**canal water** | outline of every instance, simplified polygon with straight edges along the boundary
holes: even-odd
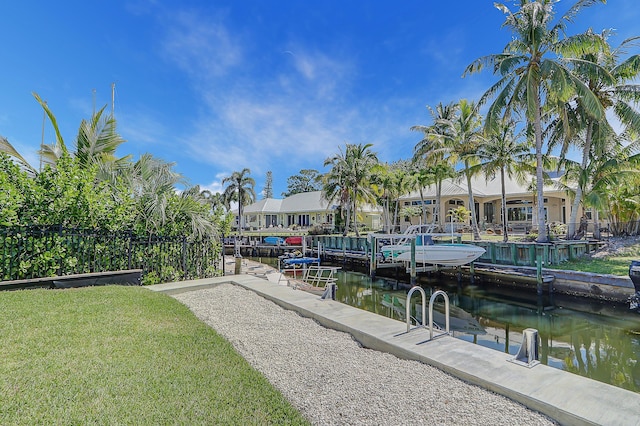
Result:
[[[450,300],[450,328],[454,337],[496,350],[515,355],[522,341],[522,331],[527,328],[537,328],[541,340],[539,353],[541,363],[636,392],[640,392],[640,314],[628,310],[628,305],[607,303],[569,296],[540,297],[533,291],[525,291],[508,286],[499,286],[491,283],[459,281],[437,273],[430,277],[422,277],[420,283],[427,295],[427,309],[429,295],[438,290],[445,290]],[[339,270],[336,301],[405,322],[406,298],[410,285],[386,277],[372,279],[363,273]],[[416,291],[410,302],[410,315],[421,322],[421,295]],[[444,303],[434,305],[434,322],[444,327]],[[261,262],[277,266],[277,258],[255,258]]]

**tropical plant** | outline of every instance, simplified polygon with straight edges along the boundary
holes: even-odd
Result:
[[[517,123],[510,121],[502,121],[497,123],[497,127],[490,129],[485,141],[478,149],[476,153],[480,163],[473,168],[472,173],[482,172],[488,181],[498,173],[500,174],[501,191],[502,233],[504,242],[508,242],[508,220],[506,199],[505,176],[515,178],[517,182],[524,184],[528,176],[535,171],[535,167],[531,166],[532,160],[530,152],[531,144],[528,140],[523,141],[519,140],[522,134],[516,134]]]
[[[421,223],[426,224],[428,212],[425,204],[424,193],[424,189],[436,183],[436,177],[429,168],[423,165],[424,161],[425,160],[413,162],[415,168],[413,169],[411,177],[412,177],[412,182],[414,186],[418,191],[421,202]]]
[[[637,104],[640,99],[640,85],[632,83],[640,73],[640,55],[633,55],[622,61],[621,56],[625,54],[628,47],[637,44],[639,37],[627,38],[614,50],[607,41],[612,31],[604,31],[593,36],[601,39],[597,51],[587,53],[582,56],[585,65],[579,62],[575,63],[574,72],[593,92],[604,109],[610,112],[625,129],[636,132],[640,131],[640,115],[637,109]],[[588,172],[598,169],[597,164],[607,162],[600,159],[609,153],[617,151],[620,139],[606,119],[602,121],[595,120],[589,113],[581,98],[577,96],[565,105],[565,116],[571,119],[572,126],[557,125],[551,142],[562,143],[561,157],[566,158],[569,147],[573,145],[581,150],[581,162],[573,165],[574,171],[573,175],[575,188],[570,218],[568,224],[567,238],[575,238],[577,217],[583,196],[593,184],[593,176]],[[593,69],[592,63],[599,65],[602,69]]]
[[[353,219],[356,235],[359,236],[357,221],[358,206],[364,203],[375,203],[376,198],[375,190],[371,183],[374,167],[378,162],[376,154],[371,150],[372,144],[347,144],[343,153],[341,148],[339,154],[326,159],[324,163],[325,167],[330,165],[331,169],[325,176],[323,188],[323,197],[330,202],[337,201],[346,212],[346,219],[344,235],[348,232],[350,221],[351,212],[353,212]]]
[[[454,165],[449,162],[448,152],[446,147],[450,144],[450,136],[449,129],[446,123],[455,116],[455,104],[451,103],[447,105],[440,103],[434,109],[427,106],[431,117],[432,125],[420,125],[412,126],[410,130],[421,132],[424,137],[415,145],[413,160],[420,167],[426,167],[433,176],[436,187],[436,200],[434,209],[436,213],[432,218],[433,223],[437,221],[441,225],[440,209],[442,188],[442,184],[445,179],[455,177]]]
[[[472,186],[471,180],[476,169],[472,167],[478,163],[477,151],[484,141],[484,137],[482,129],[482,118],[475,104],[464,99],[456,105],[456,112],[453,117],[441,123],[448,129],[449,136],[447,139],[448,143],[444,148],[449,151],[450,161],[454,163],[462,162],[463,167],[459,174],[465,178],[468,192],[468,208],[471,212],[471,221],[474,240],[480,239]]]
[[[575,95],[579,96],[588,114],[598,121],[604,120],[605,114],[601,104],[590,88],[572,72],[571,66],[579,62],[586,67],[592,67],[595,73],[600,68],[583,60],[582,56],[594,50],[601,41],[589,33],[572,36],[564,36],[567,26],[581,9],[605,0],[579,0],[557,22],[553,24],[555,0],[519,0],[519,10],[513,12],[504,4],[494,3],[507,16],[504,25],[512,31],[513,39],[507,44],[502,53],[485,56],[476,60],[466,68],[464,75],[477,72],[489,65],[501,78],[485,92],[480,101],[481,105],[494,98],[488,109],[485,127],[492,128],[502,117],[508,117],[515,110],[522,110],[529,125],[533,128],[536,155],[538,242],[548,241],[545,225],[543,179],[543,114],[553,115],[558,105],[564,104]]]
[[[248,175],[252,172],[247,168],[245,168],[239,172],[235,171],[230,176],[226,177],[222,180],[222,186],[226,185],[226,187],[223,194],[228,206],[232,202],[238,202],[238,227],[239,235],[242,235],[242,231],[244,226],[243,210],[244,206],[254,202],[256,198],[255,187],[255,180]]]
[[[123,173],[123,177],[128,187],[132,190],[136,203],[136,222],[139,233],[149,235],[160,235],[169,217],[168,211],[170,199],[176,195],[176,186],[186,184],[184,177],[173,170],[174,163],[169,163],[148,153],[141,156],[139,160],[129,166]]]

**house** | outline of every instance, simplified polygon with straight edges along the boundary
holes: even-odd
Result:
[[[326,229],[333,230],[335,226],[336,217],[338,206],[329,204],[322,196],[322,191],[315,191],[311,192],[300,193],[281,199],[275,199],[271,198],[260,200],[243,208],[244,224],[245,228],[252,229],[278,228],[305,229],[314,226],[321,226]],[[381,210],[373,206],[363,206],[359,212],[358,221],[370,229],[379,230],[381,225]]]
[[[471,183],[474,199],[476,216],[481,230],[490,229],[499,229],[502,222],[501,201],[502,195],[500,177],[497,175],[488,179],[483,176],[473,176]],[[507,204],[507,214],[508,224],[512,229],[525,231],[537,227],[537,213],[535,193],[531,191],[530,184],[521,184],[505,175],[505,189]],[[442,225],[444,229],[450,230],[452,225],[447,223],[451,219],[447,212],[461,206],[468,208],[468,192],[466,182],[458,179],[447,179],[442,183],[440,210],[435,212],[436,189],[434,185],[423,189],[422,193],[427,213],[427,222],[431,223],[435,214],[435,223]],[[553,222],[566,224],[570,217],[572,199],[568,196],[567,191],[553,184],[544,186],[544,206],[547,224]],[[423,204],[418,190],[400,197],[400,207],[407,207],[412,206],[419,207]],[[400,222],[402,231],[412,224],[419,223],[420,217],[401,217]],[[469,223],[453,225],[454,228],[467,227]],[[590,219],[590,212],[585,212],[586,216]],[[578,219],[583,215],[579,212]],[[533,177],[528,182],[535,181]]]

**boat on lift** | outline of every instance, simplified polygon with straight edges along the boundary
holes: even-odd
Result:
[[[416,246],[415,251],[415,262],[418,264],[424,264],[450,266],[459,266],[471,263],[483,255],[486,251],[484,248],[470,244],[456,243],[445,243],[422,246]],[[409,250],[398,255],[395,260],[406,262],[411,262],[411,251]]]
[[[483,255],[487,251],[483,248],[472,244],[456,243],[441,243],[435,244],[432,237],[447,235],[433,233],[434,225],[412,225],[392,244],[384,245],[380,251],[384,259],[388,261],[399,262],[411,262],[411,240],[415,238],[415,260],[417,264],[441,265],[446,266],[459,266],[471,263]]]

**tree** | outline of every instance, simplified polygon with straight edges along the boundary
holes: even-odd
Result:
[[[417,188],[420,196],[421,204],[421,223],[426,224],[427,222],[427,210],[425,206],[424,193],[424,188],[428,187],[436,182],[435,176],[429,168],[425,166],[421,166],[422,160],[419,164],[414,162],[415,168],[412,173],[412,177],[413,183],[415,188]]]
[[[532,160],[530,155],[531,143],[527,141],[519,142],[519,135],[515,134],[516,123],[512,121],[503,121],[498,123],[498,127],[490,129],[490,133],[487,137],[485,143],[478,148],[477,155],[481,163],[476,166],[477,171],[482,171],[487,179],[499,172],[501,185],[501,201],[503,241],[508,242],[508,220],[506,198],[505,177],[514,178],[521,183],[525,181],[528,172],[536,172],[533,168],[528,166]]]
[[[478,162],[477,153],[478,149],[484,141],[483,133],[481,124],[482,120],[475,104],[463,99],[456,105],[456,113],[450,118],[441,123],[447,130],[449,136],[446,140],[445,149],[449,151],[450,161],[454,163],[460,160],[463,164],[463,168],[460,172],[460,175],[464,176],[466,181],[468,193],[468,208],[471,213],[471,221],[474,240],[479,240],[480,238],[472,186],[471,181],[474,171],[473,166]]]
[[[358,205],[366,202],[375,203],[375,191],[371,184],[374,166],[379,163],[376,154],[370,150],[372,144],[346,144],[345,151],[326,159],[324,163],[325,166],[331,165],[331,169],[325,176],[325,183],[323,187],[323,196],[330,202],[337,200],[347,213],[344,235],[347,234],[350,221],[350,212],[353,212],[355,233],[359,236],[357,220]]]
[[[436,201],[434,209],[436,213],[432,219],[434,224],[437,218],[439,225],[443,225],[440,211],[442,184],[444,180],[455,176],[454,169],[454,165],[449,162],[447,147],[450,143],[450,135],[448,127],[444,124],[454,117],[455,111],[455,104],[451,103],[447,105],[439,103],[434,110],[427,105],[432,120],[432,124],[427,126],[423,125],[419,125],[411,127],[411,131],[417,131],[423,133],[423,138],[415,145],[413,159],[415,163],[428,168],[434,177],[436,188]]]
[[[577,62],[574,72],[590,89],[595,95],[604,109],[608,111],[622,124],[623,128],[636,132],[640,131],[640,115],[637,110],[637,104],[640,99],[640,85],[632,83],[640,73],[640,55],[633,55],[625,60],[620,60],[627,47],[636,43],[640,37],[627,38],[615,49],[608,44],[609,31],[604,31],[600,34],[593,34],[602,41],[598,44],[598,50],[581,55],[584,63]],[[577,95],[564,106],[567,110],[566,115],[573,119],[570,127],[559,125],[555,127],[553,142],[562,142],[561,158],[565,158],[570,145],[576,146],[582,153],[579,169],[574,168],[575,187],[573,203],[567,231],[567,238],[572,238],[576,236],[577,217],[583,196],[592,184],[593,176],[589,174],[588,169],[595,170],[592,164],[601,162],[600,157],[615,151],[619,140],[610,124],[606,121],[598,121],[589,114],[588,107]],[[602,68],[595,68],[590,64],[596,64]]]
[[[288,197],[295,194],[322,190],[322,177],[318,171],[313,169],[301,169],[299,174],[291,176],[287,180],[287,191],[282,193],[282,197]]]
[[[174,163],[169,163],[148,153],[141,156],[139,160],[129,166],[123,172],[123,178],[134,195],[136,202],[137,224],[138,232],[151,236],[161,234],[169,218],[169,206],[170,200],[176,193],[176,186],[186,184],[185,178],[173,170]]]
[[[78,164],[82,167],[89,167],[96,164],[99,170],[98,177],[102,180],[115,180],[114,174],[127,166],[131,159],[131,155],[120,158],[115,157],[116,150],[125,140],[116,132],[116,121],[114,117],[103,115],[106,106],[94,113],[89,121],[82,119],[75,141],[75,152],[70,152],[65,143],[58,126],[57,120],[47,103],[43,101],[37,93],[33,93],[34,97],[44,110],[54,130],[56,137],[55,143],[49,144],[43,144],[39,151],[43,164],[48,165],[55,168],[59,159],[65,155],[78,158]],[[12,146],[6,138],[0,136],[0,152],[4,152],[16,159],[19,165],[32,176],[36,175],[42,170],[37,170],[25,160],[23,156]]]
[[[255,189],[255,180],[249,176],[251,169],[245,168],[239,172],[235,171],[230,176],[226,177],[222,180],[222,186],[227,185],[224,191],[224,196],[228,205],[232,202],[238,202],[238,216],[239,214],[238,225],[239,235],[242,236],[242,230],[244,225],[243,210],[244,205],[254,202],[256,198]]]
[[[263,198],[273,198],[273,178],[272,173],[271,171],[267,171],[266,176],[265,186],[263,189]]]
[[[490,66],[501,78],[481,97],[480,104],[484,104],[491,98],[495,98],[488,108],[485,124],[486,128],[495,127],[501,116],[508,117],[513,110],[523,109],[527,122],[534,130],[536,163],[538,242],[548,242],[545,221],[543,183],[543,113],[554,114],[553,107],[566,102],[575,95],[580,97],[589,115],[598,120],[604,120],[604,110],[591,90],[571,72],[571,64],[584,61],[577,58],[591,51],[600,41],[588,33],[562,37],[565,33],[567,25],[582,8],[603,0],[578,0],[559,21],[552,25],[555,0],[519,0],[519,10],[513,14],[505,4],[495,3],[496,7],[506,15],[505,26],[513,32],[513,39],[507,44],[502,53],[479,58],[466,68],[464,75],[481,71],[486,66]]]

